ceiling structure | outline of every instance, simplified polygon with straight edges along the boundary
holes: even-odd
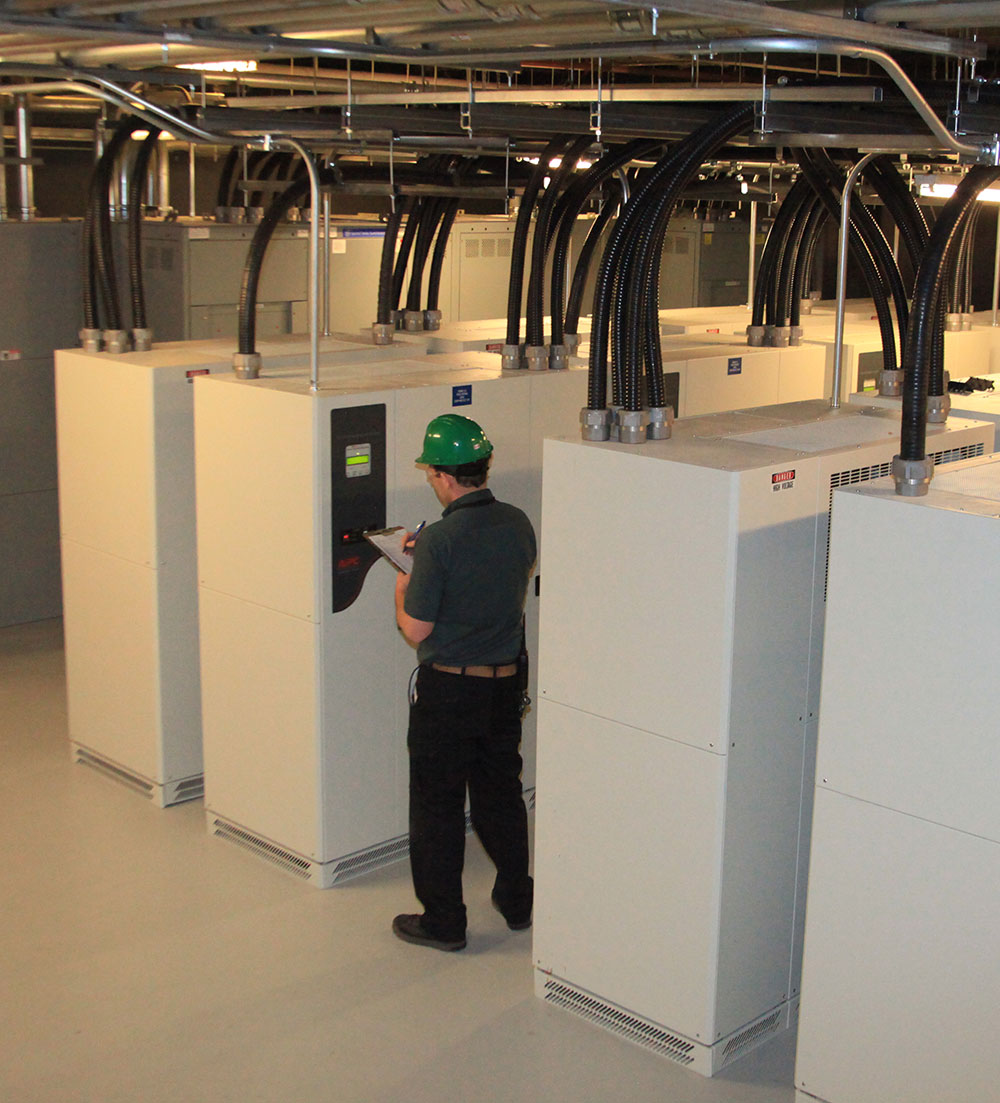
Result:
[[[852,9],[819,0],[761,3],[750,0],[531,0],[286,0],[76,0],[54,7],[50,0],[0,0],[0,105],[21,95],[33,112],[86,136],[78,113],[99,104],[184,114],[187,124],[171,131],[180,139],[202,141],[284,133],[308,141],[463,148],[502,143],[531,149],[555,133],[593,133],[598,141],[646,135],[668,139],[687,134],[724,102],[754,102],[758,121],[746,144],[768,159],[785,146],[818,145],[939,155],[966,163],[1000,161],[1000,3],[965,0],[884,0]],[[213,73],[178,66],[237,60],[257,62],[255,73]]]

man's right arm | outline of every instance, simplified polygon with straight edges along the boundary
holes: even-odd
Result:
[[[434,623],[413,618],[405,610],[405,598],[411,575],[403,572],[399,572],[396,579],[395,598],[396,622],[405,639],[414,647],[425,640],[433,631]]]

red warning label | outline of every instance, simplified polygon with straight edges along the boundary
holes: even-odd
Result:
[[[793,486],[795,477],[795,469],[772,473],[771,479],[772,483],[772,490],[776,491],[781,490],[789,489]]]

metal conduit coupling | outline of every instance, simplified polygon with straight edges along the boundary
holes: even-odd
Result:
[[[563,342],[567,349],[570,355],[575,354],[576,350],[579,346],[580,342],[580,335],[577,333],[564,333],[563,338]]]
[[[773,347],[775,343],[775,326],[771,325],[765,325],[763,328],[764,331],[763,344],[768,347]]]
[[[525,346],[524,355],[526,366],[529,371],[547,371],[549,367],[549,351],[547,346],[540,345],[538,346]]]
[[[153,344],[153,329],[146,327],[141,327],[132,329],[132,338],[134,350],[138,352],[150,351]]]
[[[585,407],[581,411],[580,418],[582,439],[588,441],[606,441],[610,439],[611,415],[609,409],[590,409]]]
[[[376,322],[372,324],[373,343],[378,346],[394,344],[394,335],[397,327],[393,324],[385,324]]]
[[[775,326],[771,335],[771,345],[774,347],[788,347],[790,340],[790,327],[786,326]]]
[[[674,411],[672,406],[666,407],[654,407],[649,409],[649,419],[646,429],[647,440],[654,440],[669,439],[672,434],[672,427],[674,420]]]
[[[889,397],[897,397],[901,395],[904,378],[904,371],[900,369],[880,371],[878,378],[878,395]]]
[[[958,331],[962,329],[961,319],[961,315],[957,313],[947,313],[945,316],[945,330],[950,331]]]
[[[123,330],[114,330],[110,329],[104,331],[103,336],[105,351],[114,354],[121,354],[127,352],[129,349],[128,333]]]
[[[501,354],[501,366],[502,370],[519,370],[523,368],[522,345],[517,345],[506,344],[502,347]]]
[[[616,421],[618,430],[617,439],[623,444],[637,445],[646,441],[647,413],[643,411],[632,411],[618,410],[616,414]]]
[[[241,379],[255,379],[259,377],[262,364],[262,358],[259,352],[252,353],[234,353],[233,358],[233,367],[235,375]]]
[[[803,326],[791,326],[789,330],[789,345],[796,347],[801,345],[804,334]]]
[[[422,332],[424,327],[424,318],[422,310],[405,310],[403,313],[403,324],[402,328],[407,332]]]
[[[900,455],[896,455],[892,462],[892,474],[896,488],[896,493],[901,496],[918,497],[927,495],[933,471],[933,461],[928,458],[917,460],[903,460]]]
[[[927,411],[926,420],[928,424],[940,424],[946,422],[950,412],[951,404],[950,395],[947,393],[939,396],[933,395],[929,395],[927,399]]]
[[[763,347],[765,342],[765,326],[748,325],[746,330],[747,334],[747,344],[751,347]]]
[[[397,309],[390,311],[390,320],[392,325],[395,330],[401,331],[404,329],[405,315],[405,311]]]
[[[435,309],[427,309],[423,311],[423,327],[425,331],[436,331],[440,329],[443,315],[441,310]]]
[[[88,352],[99,352],[101,348],[102,332],[100,329],[88,328],[83,328],[78,331],[82,349]]]
[[[549,346],[549,370],[567,370],[569,366],[569,360],[570,352],[567,344],[559,344]]]
[[[973,325],[973,315],[970,313],[963,313],[961,316],[961,330],[971,330]]]

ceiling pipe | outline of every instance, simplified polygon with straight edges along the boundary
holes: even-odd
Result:
[[[861,8],[861,16],[864,21],[881,24],[902,22],[924,26],[955,27],[965,26],[988,27],[1000,26],[1000,8],[997,3],[986,0],[958,0],[951,2],[944,0],[887,0]]]
[[[897,62],[884,51],[854,43],[817,39],[774,37],[755,37],[715,41],[697,51],[711,53],[753,52],[758,53],[787,52],[825,53],[873,61],[890,77],[925,124],[940,146],[977,163],[1000,165],[1000,136],[993,135],[992,141],[975,145],[962,142],[949,132],[920,92]]]

